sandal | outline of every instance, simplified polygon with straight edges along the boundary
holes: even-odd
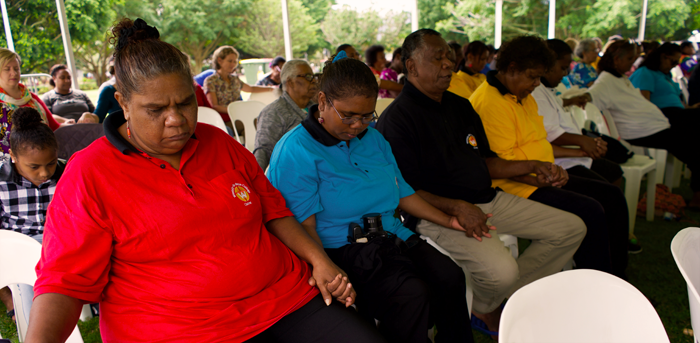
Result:
[[[7,317],[11,318],[15,316],[15,312],[14,309],[13,310],[7,311],[6,314]]]
[[[485,323],[485,322],[478,318],[474,315],[472,315],[471,318],[471,326],[478,331],[491,336],[497,336],[500,334],[496,331],[490,331],[488,327]]]

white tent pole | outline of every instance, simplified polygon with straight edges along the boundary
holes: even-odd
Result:
[[[78,72],[75,66],[75,62],[70,34],[68,29],[68,25],[65,7],[63,0],[56,0],[58,15],[65,53],[68,67],[69,67],[72,75],[72,88],[79,90],[78,76],[77,72]]]
[[[556,38],[555,35],[556,13],[556,0],[548,0],[550,1],[549,6],[549,17],[548,38],[552,39]]]
[[[418,0],[413,0],[412,9],[412,10],[411,31],[414,32],[418,30],[419,28],[418,7]]]
[[[11,31],[8,15],[7,8],[5,0],[0,0],[0,4],[1,4],[4,27],[7,43],[8,49],[9,49],[14,52],[15,50],[12,36]]]
[[[502,39],[502,16],[503,4],[503,0],[496,0],[495,19],[495,37],[494,46],[496,49],[500,48]]]
[[[285,56],[287,60],[293,59],[292,45],[291,40],[291,35],[289,25],[289,18],[287,0],[281,0],[282,9],[283,27],[284,34],[285,50]]]
[[[645,29],[647,12],[648,0],[644,0],[643,2],[643,6],[642,13],[640,20],[639,34],[638,38],[639,42],[640,42],[644,41],[645,35]]]

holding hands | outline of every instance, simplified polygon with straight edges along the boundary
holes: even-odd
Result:
[[[546,162],[537,161],[529,161],[532,165],[532,171],[536,176],[537,187],[545,187],[550,186],[559,188],[565,185],[568,180],[568,174],[566,170],[554,164]]]
[[[356,297],[356,293],[349,281],[347,274],[328,259],[325,262],[313,264],[313,276],[309,280],[309,285],[318,287],[325,301],[326,305],[330,305],[333,298],[342,303],[347,307],[351,306],[354,302]]]
[[[496,227],[488,224],[487,220],[493,216],[492,214],[486,214],[478,207],[465,201],[461,201],[457,212],[457,216],[450,219],[450,227],[457,230],[464,231],[468,237],[472,237],[479,241],[482,241],[482,236],[490,238],[493,237],[489,234],[489,230],[496,230]]]

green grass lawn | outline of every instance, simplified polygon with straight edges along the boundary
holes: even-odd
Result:
[[[657,217],[654,222],[647,222],[643,217],[637,217],[635,232],[643,248],[643,253],[629,256],[628,276],[630,283],[639,289],[650,301],[657,311],[667,331],[671,342],[683,342],[692,343],[694,338],[683,334],[683,328],[691,328],[687,290],[685,282],[677,268],[670,251],[670,243],[677,232],[686,227],[700,225],[681,221],[666,222],[661,218]],[[85,343],[91,343],[100,342],[98,319],[94,318],[86,323],[80,322],[79,326]],[[10,338],[17,343],[16,328],[9,318],[4,316],[5,308],[0,303],[0,335],[5,338]],[[674,189],[674,193],[683,195],[687,200],[692,196],[688,180],[683,180],[680,188]],[[700,223],[700,212],[686,211],[686,220],[693,220]],[[487,336],[475,331],[475,342],[494,342]],[[527,245],[523,240],[521,248]],[[644,182],[641,189],[646,189]]]

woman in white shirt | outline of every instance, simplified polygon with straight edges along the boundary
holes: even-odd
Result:
[[[696,154],[694,134],[697,134],[696,129],[700,124],[700,117],[689,117],[685,125],[671,125],[659,108],[644,97],[639,89],[635,88],[625,74],[631,67],[635,59],[635,45],[625,41],[618,41],[609,46],[598,65],[599,77],[589,91],[593,103],[602,110],[610,111],[621,137],[634,145],[666,150],[688,165],[691,171],[695,171],[691,179],[691,187],[694,193],[692,201],[687,206],[700,209],[700,155]]]

